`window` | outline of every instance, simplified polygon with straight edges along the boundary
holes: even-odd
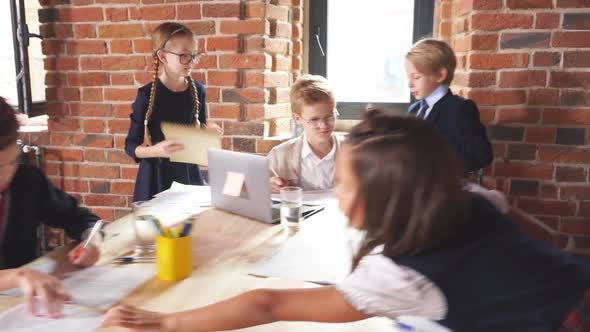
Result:
[[[11,0],[7,1],[0,1],[0,25],[4,25],[0,31],[0,40],[2,47],[0,51],[0,96],[6,98],[8,103],[12,105],[20,111],[31,116],[43,113],[43,106],[45,102],[45,74],[40,36],[28,30],[32,26],[38,31],[39,22],[38,11],[41,7],[38,0]]]
[[[308,49],[308,63],[309,73],[326,76],[335,92],[341,119],[358,119],[361,115],[359,111],[371,106],[389,110],[395,112],[404,112],[412,101],[403,66],[404,55],[414,42],[422,38],[432,36],[434,9],[434,0],[376,0],[354,1],[332,0],[309,0]]]

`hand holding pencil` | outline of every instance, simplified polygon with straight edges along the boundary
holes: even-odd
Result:
[[[79,266],[86,267],[94,265],[98,260],[100,256],[99,248],[92,244],[92,240],[99,234],[103,224],[103,220],[98,220],[95,224],[86,240],[68,253],[68,257],[71,263]]]
[[[270,182],[271,188],[272,193],[279,193],[281,188],[289,185],[289,180],[281,178],[275,170],[271,167],[270,169],[274,176],[270,178]]]

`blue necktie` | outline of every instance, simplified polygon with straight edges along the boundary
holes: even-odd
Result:
[[[416,117],[421,119],[425,119],[426,117],[426,113],[429,107],[428,103],[427,103],[426,99],[422,99],[421,101],[420,99],[420,106],[419,110],[416,114]]]

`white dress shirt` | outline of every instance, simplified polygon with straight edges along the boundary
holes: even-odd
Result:
[[[334,164],[337,144],[334,142],[331,150],[325,157],[320,159],[312,150],[305,136],[303,137],[303,141],[301,153],[301,186],[304,191],[317,190],[326,190],[334,188]]]
[[[425,98],[428,105],[428,110],[427,108],[426,113],[423,117],[425,120],[428,117],[435,104],[447,94],[449,90],[449,86],[447,85],[440,85],[428,96]],[[420,111],[423,112],[425,111]]]

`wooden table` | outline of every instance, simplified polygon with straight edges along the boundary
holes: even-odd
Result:
[[[289,288],[302,287],[304,282],[272,278],[260,278],[248,275],[258,261],[272,255],[286,239],[282,233],[279,225],[269,225],[214,209],[200,213],[192,231],[193,243],[193,271],[191,276],[179,282],[168,282],[160,280],[155,276],[121,300],[121,304],[133,305],[149,310],[169,312],[201,307],[256,288]],[[390,320],[383,318],[372,318],[361,322],[337,324],[299,322],[280,322],[244,329],[244,331],[379,331],[396,331]],[[97,264],[111,264],[113,259],[124,255],[133,249],[134,235],[131,216],[127,216],[105,227],[106,236],[101,248],[101,258]],[[0,312],[22,303],[21,299],[8,296],[0,296]],[[329,209],[312,217],[305,222],[319,222],[335,216]],[[51,255],[63,261],[65,250],[58,251]],[[126,329],[110,328],[100,331],[123,331]]]

